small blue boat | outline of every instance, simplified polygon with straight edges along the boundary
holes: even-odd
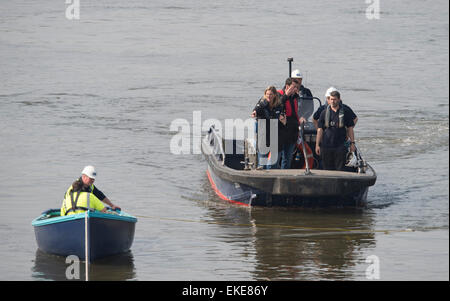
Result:
[[[65,216],[60,216],[60,209],[49,209],[31,222],[34,228],[36,239],[39,249],[47,253],[64,256],[75,255],[81,260],[85,260],[85,222],[86,212]],[[88,228],[89,261],[108,256],[125,252],[129,250],[134,240],[135,226],[138,219],[122,211],[110,211],[106,213],[92,210],[88,212],[87,224]]]

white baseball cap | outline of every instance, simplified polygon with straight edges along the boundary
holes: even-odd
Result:
[[[96,175],[96,172],[94,166],[92,166],[88,165],[90,166],[85,166],[83,170],[82,169],[82,174],[86,175],[87,176],[92,179],[95,179]]]
[[[302,74],[301,73],[297,68],[296,70],[292,71],[291,76],[291,78],[303,78]]]
[[[325,98],[330,97],[330,94],[333,92],[338,91],[335,87],[331,87],[327,89],[325,94]]]

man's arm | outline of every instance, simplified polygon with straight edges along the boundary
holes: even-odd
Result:
[[[323,130],[322,128],[318,128],[317,130],[316,143],[316,154],[319,155],[320,155],[320,145],[322,138],[323,134]]]
[[[322,140],[324,130],[325,116],[325,110],[322,110],[319,117],[317,121],[317,126],[316,145],[316,154],[320,156],[320,147]]]
[[[115,205],[106,197],[101,201],[103,202],[110,206],[112,210],[116,210],[114,209],[119,208],[121,207]]]
[[[316,129],[318,129],[319,125],[318,123],[320,116],[322,112],[326,107],[327,106],[323,105],[319,107],[313,115],[313,123]]]
[[[356,150],[355,144],[354,133],[354,128],[352,127],[347,127],[347,136],[350,140],[351,142],[350,147],[350,151],[353,152]]]
[[[318,120],[314,119],[313,118],[313,123],[316,129],[318,128]]]
[[[354,127],[355,127],[358,120],[358,118],[352,109],[348,106],[344,104],[343,109],[344,107],[344,123],[346,127],[346,139],[352,141],[354,141]],[[349,133],[351,131],[353,134],[351,137]],[[353,129],[349,130],[350,126]]]
[[[94,186],[94,189],[92,193],[100,200],[105,203],[114,210],[114,209],[121,208],[117,206],[112,203],[96,186]]]

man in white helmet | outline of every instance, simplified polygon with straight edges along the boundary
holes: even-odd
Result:
[[[298,94],[299,98],[298,105],[298,111],[300,119],[308,120],[311,115],[313,114],[314,110],[314,102],[312,92],[302,84],[303,80],[303,76],[299,69],[295,69],[297,70],[292,71],[291,76],[292,80],[298,84],[299,88]]]
[[[338,91],[335,87],[331,86],[332,87],[328,88],[325,94],[326,103],[318,108],[316,111],[313,116],[313,122],[317,130],[318,126],[318,122],[320,115],[326,108],[330,103],[330,93],[336,91]],[[357,116],[351,108],[344,104],[343,105],[341,100],[341,104],[347,108],[354,122],[355,126],[358,120]]]
[[[98,200],[110,206],[113,210],[121,208],[112,203],[94,184],[95,179],[97,174],[94,166],[89,165],[84,167],[82,171],[81,176],[76,180],[73,183],[66,192],[65,197],[62,208],[61,215],[65,215],[72,211],[72,213],[77,213],[86,209],[85,207],[80,205],[78,206],[73,196],[74,193],[85,193],[92,194],[91,203],[90,208],[98,210],[105,212],[106,210],[102,204]]]
[[[349,111],[349,107],[342,104],[340,94],[337,90],[330,93],[329,104],[321,114],[318,123],[316,142],[316,154],[322,157],[322,161],[323,169],[328,170],[344,170],[346,161],[347,148],[345,144],[348,138],[350,141],[350,152],[355,152],[354,122]]]

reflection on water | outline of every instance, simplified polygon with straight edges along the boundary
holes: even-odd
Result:
[[[274,231],[263,228],[255,232],[255,243],[256,255],[258,263],[255,272],[255,279],[299,279],[303,280],[314,279],[350,279],[355,270],[350,269],[359,258],[361,248],[366,248],[374,243],[374,234],[370,232],[372,221],[368,216],[356,211],[331,214],[320,212],[310,212],[278,210],[253,211],[252,216],[256,223],[261,224],[273,223],[282,225],[287,224],[293,226],[308,227],[304,229],[283,229],[279,231]],[[370,229],[361,233],[336,231],[332,229]],[[311,229],[315,227],[319,230]]]
[[[294,208],[253,208],[249,209],[227,204],[218,200],[204,203],[208,211],[208,217],[222,227],[221,237],[228,243],[233,244],[241,242],[242,258],[254,257],[255,261],[253,275],[255,280],[308,280],[331,279],[364,279],[364,272],[354,268],[364,261],[363,254],[366,249],[375,246],[375,236],[374,221],[370,213],[364,210],[327,208],[316,209]],[[243,242],[248,244],[242,249]]]
[[[132,280],[136,278],[133,255],[132,255],[131,251],[124,253],[97,260],[89,265],[89,280],[109,281]],[[66,277],[66,270],[72,263],[67,264],[65,261],[67,257],[53,255],[45,253],[38,249],[36,253],[34,264],[32,268],[32,277],[37,280],[48,280],[63,281],[68,280]],[[85,280],[85,263],[80,261],[80,280]]]

